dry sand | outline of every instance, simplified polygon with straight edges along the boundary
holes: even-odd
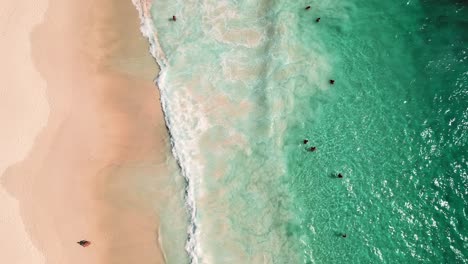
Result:
[[[0,55],[2,59],[0,63],[0,121],[2,125],[0,131],[0,176],[4,173],[7,167],[25,158],[32,146],[37,135],[44,127],[47,122],[49,110],[45,92],[46,84],[34,66],[31,57],[31,45],[29,41],[29,36],[34,26],[41,22],[47,6],[47,0],[35,1],[34,8],[28,8],[29,4],[25,2],[5,1],[0,4]],[[44,257],[34,246],[31,242],[21,219],[19,203],[0,186],[0,263],[44,263]]]
[[[0,240],[0,247],[11,249],[7,255],[0,254],[0,263],[81,263],[164,263],[164,254],[159,242],[159,213],[167,207],[180,204],[180,191],[174,182],[175,165],[169,154],[169,148],[157,90],[152,81],[158,68],[148,52],[148,45],[138,31],[139,21],[136,11],[130,0],[79,0],[50,0],[42,22],[30,34],[30,47],[26,28],[18,40],[9,39],[8,46],[0,48],[12,62],[22,59],[19,66],[2,65],[2,73],[11,73],[11,80],[7,79],[6,93],[15,96],[5,97],[3,88],[0,95],[1,101],[11,101],[8,112],[0,109],[3,125],[14,128],[0,134],[1,148],[18,151],[15,155],[1,155],[0,165],[5,166],[1,181],[8,194],[0,190],[1,206],[8,206],[8,213],[2,212],[0,226],[2,235],[7,228],[13,232],[11,238]],[[42,19],[40,10],[45,10],[46,3],[35,9],[26,3],[9,8],[25,17],[24,10],[32,9],[35,13],[35,20],[27,18],[29,30]],[[84,238],[93,242],[89,248],[82,248],[75,242]],[[2,19],[9,19],[10,27],[19,19],[13,14],[8,18],[2,13]],[[9,33],[14,32],[6,26],[0,29]],[[25,122],[14,122],[19,118]]]

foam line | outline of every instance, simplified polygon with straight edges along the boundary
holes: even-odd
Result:
[[[165,54],[158,41],[157,32],[154,28],[149,8],[150,4],[148,0],[132,0],[132,1],[139,13],[140,19],[140,30],[145,38],[147,38],[150,44],[150,54],[154,57],[160,68],[160,72],[156,79],[157,86],[160,91],[162,108],[171,144],[172,155],[173,154],[184,178],[186,184],[184,197],[186,206],[189,216],[189,223],[187,229],[187,239],[185,249],[190,259],[190,263],[199,264],[199,247],[197,241],[197,227],[196,218],[197,210],[195,198],[194,181],[193,177],[186,168],[190,166],[186,163],[190,163],[190,159],[185,155],[173,134],[176,129],[171,121],[168,104],[167,88],[164,84],[168,68],[169,68]]]

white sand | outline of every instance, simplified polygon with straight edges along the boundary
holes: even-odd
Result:
[[[49,264],[164,263],[164,254],[159,233],[160,210],[169,207],[174,210],[179,203],[177,195],[183,192],[173,188],[175,163],[169,157],[167,133],[158,99],[159,94],[152,81],[158,69],[148,52],[148,45],[139,32],[137,13],[129,0],[51,0],[47,3],[37,1],[0,4],[0,44],[2,55],[0,84],[0,119],[3,125],[0,131],[0,172],[1,176],[0,203],[0,263],[27,264],[45,263]],[[183,252],[183,239],[173,243],[174,237],[168,237],[170,246],[176,244],[176,252]],[[81,239],[92,240],[92,245],[86,249],[75,243]]]
[[[29,35],[33,29],[42,19],[47,7],[47,0],[36,0],[33,5],[27,1],[3,1],[0,6],[0,66],[0,120],[2,124],[0,131],[0,178],[7,167],[24,159],[30,150],[37,135],[46,125],[49,113],[49,108],[45,92],[46,83],[35,68],[31,58],[31,49]],[[4,189],[0,186],[0,246],[1,250],[0,263],[12,263],[19,264],[44,263],[44,257],[33,245],[23,225],[17,200],[8,194]]]
[[[0,50],[1,54],[0,97],[0,119],[3,125],[0,131],[0,250],[0,263],[16,264],[129,263],[164,263],[159,234],[159,210],[178,202],[167,165],[175,163],[168,157],[169,149],[166,130],[158,99],[159,95],[152,81],[157,71],[156,65],[148,53],[148,45],[139,32],[137,13],[129,0],[80,0],[37,0],[32,2],[10,1],[0,4]],[[81,239],[89,239],[93,244],[87,248],[80,247],[75,242]],[[176,245],[183,251],[182,241]]]

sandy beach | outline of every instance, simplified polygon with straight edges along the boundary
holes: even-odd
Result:
[[[0,164],[1,183],[0,200],[2,207],[0,230],[4,235],[0,240],[0,247],[8,252],[0,255],[1,263],[164,263],[165,258],[160,235],[160,214],[165,208],[179,203],[181,194],[174,183],[176,167],[169,153],[169,145],[157,89],[153,83],[158,67],[149,54],[147,41],[140,35],[138,14],[130,0],[112,1],[67,1],[36,1],[37,9],[25,4],[10,4],[1,10],[2,28],[2,51],[7,63],[0,66],[5,75],[0,97],[4,106],[0,112],[5,129],[0,132],[0,142],[3,149]],[[84,238],[92,242],[91,247],[81,248],[76,242]],[[11,28],[19,20],[23,27]]]
[[[0,103],[2,107],[0,111],[0,119],[2,123],[0,134],[0,177],[2,177],[6,169],[13,164],[25,158],[33,145],[37,135],[46,125],[50,113],[45,91],[46,83],[33,64],[31,57],[31,44],[29,40],[29,35],[34,27],[41,22],[47,7],[47,0],[40,0],[35,3],[35,9],[27,9],[28,3],[5,2],[0,5],[0,53],[2,58],[0,80]],[[20,213],[20,205],[17,200],[8,193],[4,188],[0,185],[0,231],[2,235],[0,239],[0,246],[1,250],[0,259],[1,263],[44,263],[44,257],[31,242]]]

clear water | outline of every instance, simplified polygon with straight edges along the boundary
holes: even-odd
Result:
[[[426,1],[328,0],[324,1],[236,0],[174,1],[154,1],[152,8],[154,30],[157,34],[157,58],[163,69],[158,82],[176,157],[187,182],[185,198],[191,216],[187,231],[187,252],[192,263],[468,263],[467,212],[468,163],[467,158],[468,98],[468,6],[466,1]],[[317,146],[317,152],[306,151],[309,146]],[[310,141],[306,147],[301,141],[306,138]],[[328,83],[328,79],[336,79],[334,86]],[[336,173],[343,173],[344,179],[337,178]],[[173,14],[178,21],[169,21]]]

